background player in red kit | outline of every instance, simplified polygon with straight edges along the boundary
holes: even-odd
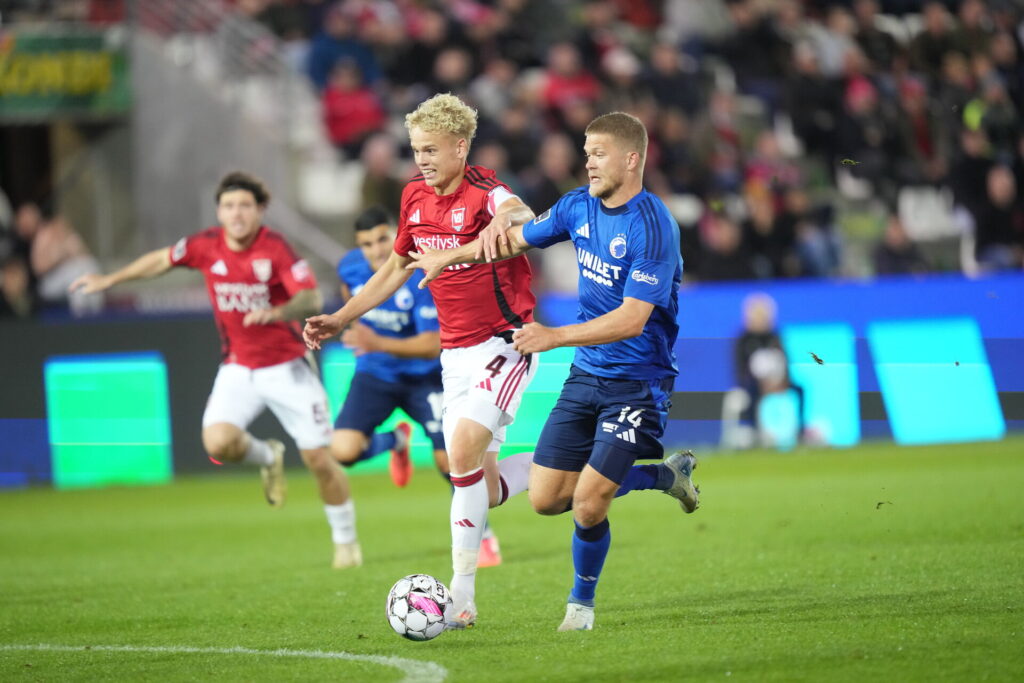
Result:
[[[488,506],[498,505],[509,496],[526,489],[531,454],[520,454],[496,461],[506,426],[512,422],[523,394],[537,367],[536,359],[520,354],[512,346],[512,330],[532,321],[535,299],[530,291],[531,270],[527,259],[519,257],[502,262],[456,266],[445,271],[429,285],[437,308],[442,349],[443,427],[454,491],[451,510],[454,608],[450,628],[463,628],[476,622],[475,571]],[[476,111],[451,94],[441,94],[427,100],[405,118],[415,161],[421,172],[403,190],[395,250],[362,289],[336,313],[308,318],[303,334],[312,349],[393,295],[410,277],[410,251],[451,248],[471,242],[488,224],[519,225],[533,218],[533,212],[487,169],[466,164],[477,122]]]
[[[354,509],[346,476],[328,452],[331,431],[325,390],[307,359],[297,321],[319,310],[323,303],[312,272],[279,234],[262,225],[263,212],[271,197],[262,183],[251,175],[235,172],[222,179],[216,193],[218,225],[179,240],[173,247],[154,250],[109,275],[87,274],[74,282],[69,289],[95,293],[125,281],[158,276],[179,265],[203,271],[222,343],[222,362],[203,416],[202,442],[210,457],[221,462],[241,462],[260,466],[266,501],[276,508],[284,504],[286,489],[283,463],[284,445],[277,440],[259,440],[247,432],[247,426],[268,407],[297,444],[304,462],[315,476],[335,545],[334,567],[343,568],[361,565],[361,551],[356,538]]]

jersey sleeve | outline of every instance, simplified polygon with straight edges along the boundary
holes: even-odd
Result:
[[[522,229],[523,236],[527,243],[535,247],[544,248],[559,242],[565,241],[571,238],[568,216],[569,212],[568,205],[570,194],[559,199],[555,205],[525,224]]]
[[[172,266],[178,266],[196,269],[201,269],[208,263],[208,256],[203,247],[204,240],[198,238],[203,233],[196,233],[179,239],[174,245],[169,248],[169,256]]]
[[[282,283],[289,296],[293,296],[300,291],[306,289],[313,289],[318,286],[314,275],[306,260],[299,257],[287,244],[282,241],[282,246],[275,259],[275,268],[278,272]]]
[[[644,214],[643,219],[633,223],[632,230],[636,246],[623,291],[623,296],[638,299],[660,307],[669,305],[673,292],[675,270],[681,257],[678,251],[678,237],[673,238],[673,231],[678,235],[678,228],[674,220],[666,214],[650,212]]]
[[[406,186],[403,192],[400,206],[397,231],[396,237],[394,242],[393,251],[402,257],[407,257],[409,252],[415,250],[411,233],[408,226],[408,212],[411,199],[413,196],[413,189],[414,185],[411,183]]]
[[[435,332],[440,329],[436,305],[428,288],[418,289],[418,280],[422,279],[422,271],[416,271],[419,277],[409,281],[409,286],[414,294],[414,303],[413,318],[417,334],[425,332]]]
[[[495,215],[498,208],[503,203],[509,199],[518,197],[509,188],[503,185],[498,185],[487,193],[486,198],[486,209],[489,215],[493,217]]]

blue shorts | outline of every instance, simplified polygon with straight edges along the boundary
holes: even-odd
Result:
[[[620,484],[636,459],[662,459],[665,450],[659,439],[663,435],[671,405],[670,394],[674,381],[673,377],[654,380],[628,380],[597,377],[573,365],[556,404],[542,429],[533,460],[539,465],[559,470],[580,472],[588,463],[607,478]]]
[[[359,431],[369,437],[398,408],[403,409],[409,416],[423,427],[435,450],[445,450],[441,419],[441,411],[443,391],[440,371],[424,375],[407,375],[401,382],[390,382],[382,380],[368,373],[358,372],[353,375],[346,400],[334,424],[335,429],[351,429]]]

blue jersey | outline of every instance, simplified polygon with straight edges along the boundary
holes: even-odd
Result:
[[[427,331],[438,331],[439,327],[436,307],[428,289],[419,289],[418,284],[424,276],[423,271],[417,269],[408,281],[391,298],[362,316],[361,321],[382,336],[401,338],[412,337]],[[440,359],[400,358],[381,351],[357,356],[355,372],[365,372],[387,382],[398,382],[411,376],[422,376],[440,372]],[[372,269],[359,249],[353,249],[342,258],[337,269],[340,280],[346,284],[351,294],[355,295],[373,275]]]
[[[586,322],[617,309],[627,296],[653,304],[654,309],[640,336],[611,343],[576,348],[574,365],[598,377],[636,379],[658,379],[675,376],[678,372],[673,348],[677,337],[678,290],[681,282],[682,272],[678,225],[661,200],[644,190],[623,205],[609,210],[584,187],[568,192],[549,210],[523,226],[523,235],[530,245],[541,247],[571,239],[575,248],[580,272],[578,322]]]

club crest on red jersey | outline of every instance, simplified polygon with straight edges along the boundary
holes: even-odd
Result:
[[[272,272],[272,263],[270,259],[254,259],[252,262],[252,266],[255,277],[262,282],[267,282],[271,278]]]
[[[458,207],[460,208],[453,209],[451,213],[451,224],[453,229],[460,232],[464,226],[466,211],[465,207]]]

